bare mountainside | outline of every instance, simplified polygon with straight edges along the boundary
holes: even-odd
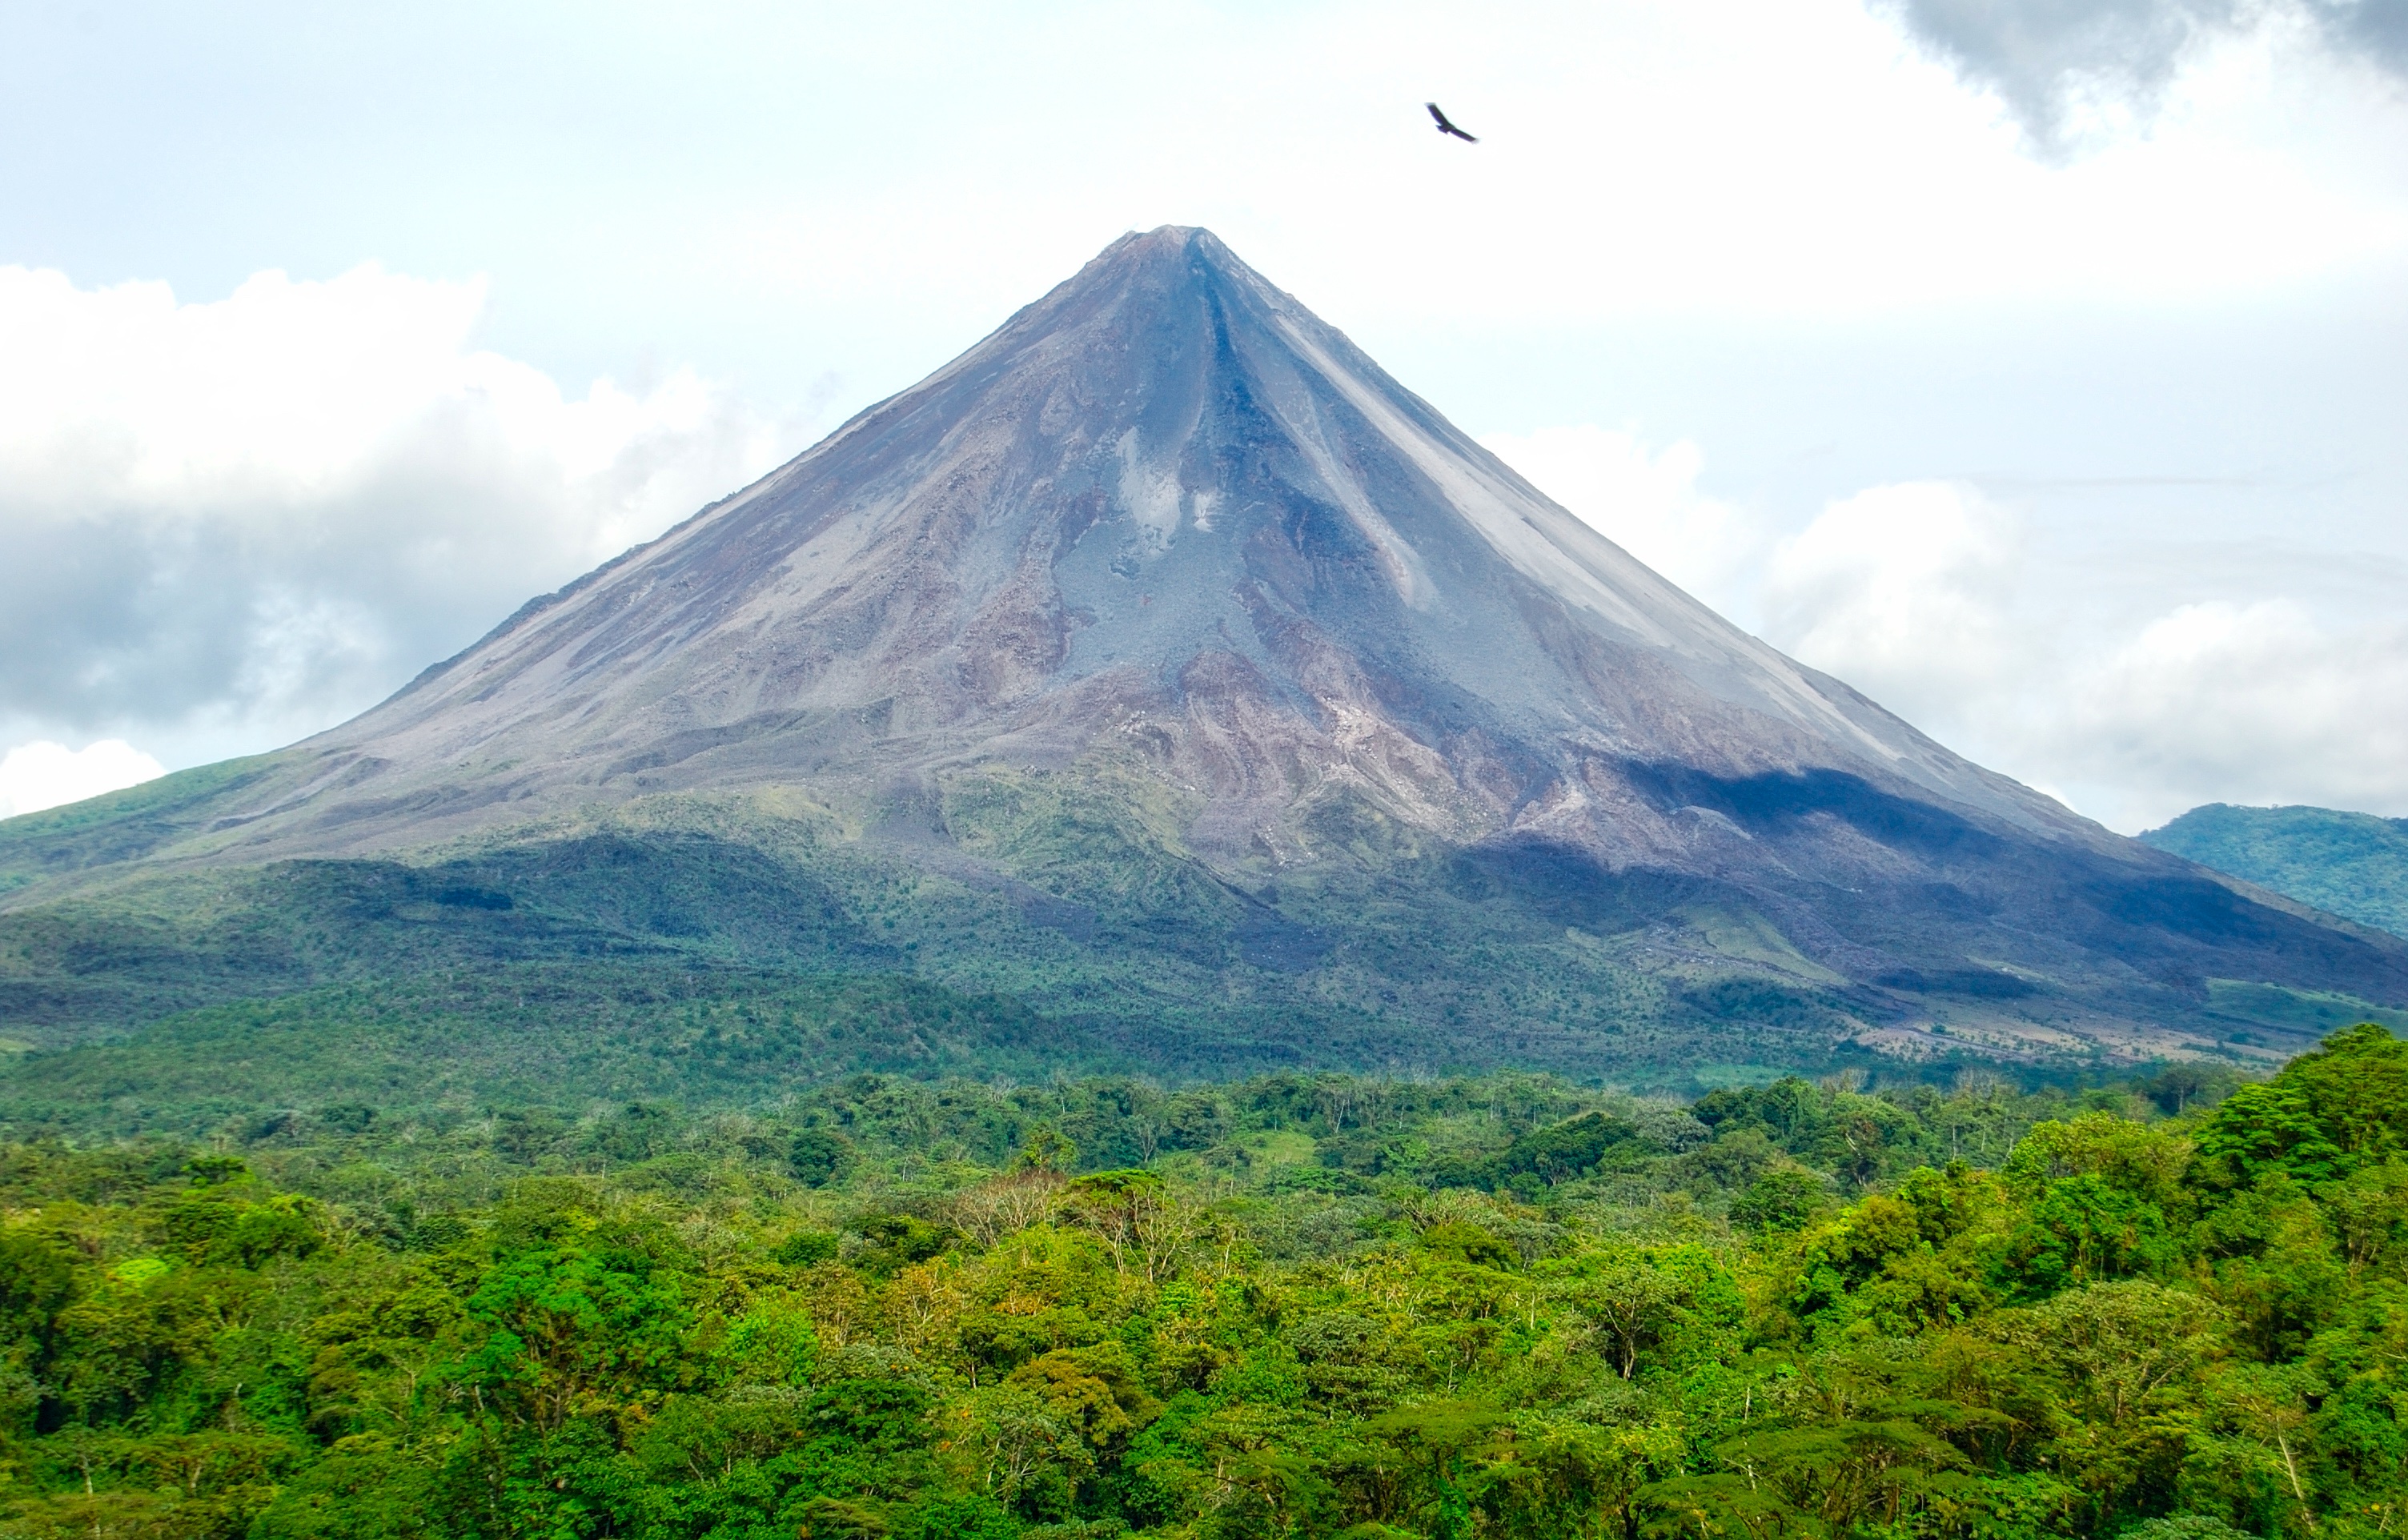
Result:
[[[1207,802],[1189,837],[1214,861],[1289,860],[1311,849],[1293,829],[1297,810],[1338,787],[1363,793],[1412,825],[1468,841],[1515,829],[1575,842],[1612,861],[1713,867],[1743,855],[1744,835],[1635,788],[1633,767],[1676,763],[1727,777],[1831,767],[2064,838],[2090,836],[2063,808],[1949,754],[1868,702],[1738,631],[1549,501],[1201,230],[1132,235],[950,367],[858,419],[780,472],[522,616],[378,710],[307,746],[325,779],[272,812],[272,847],[368,848],[424,839],[432,819],[472,825],[521,802],[810,776],[905,791],[924,777],[987,757],[1062,763],[1117,737]]]
[[[2408,1002],[2408,948],[2117,836],[1937,745],[1861,695],[1742,633],[1555,505],[1203,230],[1167,228],[1125,237],[967,354],[753,485],[519,614],[371,712],[281,753],[1,829],[14,921],[55,936],[136,890],[281,905],[300,872],[338,888],[373,869],[402,896],[376,913],[417,924],[506,909],[605,946],[791,966],[882,966],[1018,994],[1140,1058],[1235,1042],[1248,1054],[1420,1062],[1532,1058],[1605,1067],[1712,1039],[1737,1062],[1848,1042],[1899,1053],[2159,1051],[2186,1043],[2272,1048],[2351,1004]],[[25,1020],[135,998],[37,985],[50,951],[20,948]],[[799,903],[829,917],[819,941],[763,940],[764,913]],[[652,904],[665,861],[701,907]]]

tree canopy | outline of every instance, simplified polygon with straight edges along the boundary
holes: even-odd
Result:
[[[863,1077],[757,1113],[696,1115],[668,1105],[478,1109],[407,1122],[347,1102],[189,1140],[22,1141],[0,1148],[0,1535],[305,1537],[917,1537],[1297,1536],[1691,1540],[2396,1535],[2408,1516],[2408,1045],[2362,1026],[2221,1099],[2201,1077],[2041,1095],[1982,1084],[1877,1093],[1792,1079],[1673,1105],[1520,1076],[1413,1084],[1294,1075],[1172,1091],[1121,1079],[1017,1087]]]

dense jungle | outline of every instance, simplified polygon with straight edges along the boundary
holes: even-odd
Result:
[[[1127,1079],[949,1083],[864,1074],[744,1113],[652,1105],[394,1114],[360,1102],[239,1118],[200,1137],[71,1135],[20,1124],[0,1156],[0,1533],[14,1536],[1096,1537],[1114,1535],[1728,1537],[2390,1535],[2408,1519],[2408,1044],[2363,1025],[2259,1081],[2186,1063],[2106,1088],[2025,1090],[1995,1078],[1869,1090],[1851,1076],[1725,1086],[1691,1102],[1641,1099],[1527,1075],[1404,1082],[1297,1074],[1169,1091]]]

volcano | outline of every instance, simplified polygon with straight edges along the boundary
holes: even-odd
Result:
[[[2408,948],[2122,838],[1938,745],[1856,692],[1738,630],[1552,502],[1202,229],[1130,234],[968,352],[764,478],[518,614],[365,716],[286,750],[0,827],[9,926],[139,910],[198,947],[163,893],[358,906],[366,873],[405,932],[376,966],[408,969],[533,935],[733,967],[888,969],[1014,995],[1138,1062],[1543,1063],[1603,1071],[1682,1062],[1803,1062],[1844,1048],[1912,1057],[2277,1050],[2330,1009],[2408,1002]],[[148,994],[41,986],[23,963],[12,1011],[35,1032],[192,1003],[206,967]],[[299,988],[333,964],[294,957],[275,977]]]

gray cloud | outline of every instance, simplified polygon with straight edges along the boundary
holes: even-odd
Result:
[[[77,291],[57,276],[0,268],[0,333],[15,344],[0,372],[0,749],[33,738],[129,737],[173,759],[290,738],[360,709],[545,591],[766,469],[791,436],[683,371],[637,395],[604,384],[572,401],[537,370],[466,345],[480,292],[363,270],[317,285],[265,276],[217,305],[177,305],[164,290]]]
[[[2408,76],[2408,4],[2401,0],[2311,0],[2310,8],[2323,24],[2329,36],[2343,46],[2363,55],[2395,74]]]
[[[651,527],[747,478],[750,423],[724,418],[627,446],[609,470],[636,484],[616,495],[566,485],[557,468],[455,423],[420,421],[386,454],[313,497],[220,501],[195,508],[107,506],[34,513],[0,496],[0,525],[10,551],[0,570],[0,717],[85,734],[161,726],[199,713],[279,722],[328,720],[371,703],[428,663],[463,646],[526,599],[582,571],[602,551],[591,543],[595,526],[649,491],[675,499],[644,521]]]
[[[2103,107],[2147,115],[2192,51],[2218,36],[2230,36],[2284,17],[2305,22],[2332,49],[2398,76],[2408,77],[2408,0],[1877,0],[1924,47],[1950,63],[1967,81],[1995,90],[2043,155],[2060,156],[2074,147],[2085,115]]]

